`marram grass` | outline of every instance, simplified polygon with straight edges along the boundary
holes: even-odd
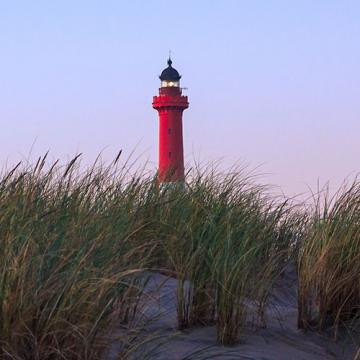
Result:
[[[336,338],[340,327],[354,328],[359,330],[360,326],[360,183],[356,181],[350,186],[340,189],[336,195],[330,199],[327,190],[321,192],[316,201],[313,215],[310,220],[305,238],[300,247],[299,256],[299,314],[298,323],[300,328],[314,328],[321,330],[331,327]]]
[[[184,191],[173,189],[169,190],[160,209],[158,232],[156,236],[160,241],[165,255],[178,280],[178,328],[182,329],[196,325],[216,324],[219,343],[224,344],[234,344],[238,339],[239,333],[252,312],[256,312],[261,318],[272,285],[283,269],[290,256],[291,241],[293,237],[286,220],[293,211],[286,201],[276,201],[266,196],[265,188],[255,185],[253,178],[239,171],[222,175],[213,171],[197,173]]]
[[[111,176],[110,169],[94,170],[81,175],[75,169],[75,160],[62,170],[55,166],[46,171],[42,160],[34,168],[18,168],[3,175],[0,184],[0,358],[19,359],[97,359],[109,343],[109,332],[120,323],[128,323],[135,314],[141,287],[136,276],[149,262],[155,243],[138,242],[137,235],[146,225],[132,214],[137,211],[138,202],[134,193],[136,181],[122,184]]]
[[[157,187],[155,179],[140,171],[131,176],[131,161],[121,166],[119,156],[109,167],[97,162],[88,170],[80,171],[78,156],[62,168],[58,163],[48,166],[44,156],[33,166],[18,166],[0,176],[0,359],[105,359],[111,345],[118,344],[118,359],[134,359],[143,345],[159,338],[156,333],[144,338],[139,322],[146,284],[143,277],[149,270],[160,271],[176,278],[178,282],[177,295],[178,329],[216,325],[218,343],[228,345],[238,342],[245,327],[255,318],[265,322],[265,309],[273,285],[289,261],[299,258],[299,325],[305,328],[315,323],[319,328],[327,327],[329,316],[336,328],[344,323],[358,326],[360,264],[359,253],[359,185],[355,184],[336,199],[333,205],[317,206],[315,211],[297,211],[287,199],[271,197],[265,187],[257,185],[254,177],[239,169],[223,174],[214,168],[194,169],[189,173],[185,187]],[[312,301],[318,308],[318,316],[314,318]],[[142,359],[152,358],[142,351]]]

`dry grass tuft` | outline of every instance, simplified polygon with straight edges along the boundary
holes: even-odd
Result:
[[[45,158],[39,160],[34,168],[18,166],[2,176],[0,184],[0,358],[25,359],[48,359],[53,358],[76,359],[94,359],[99,357],[109,343],[109,331],[122,323],[129,323],[136,313],[139,295],[142,290],[137,274],[148,265],[155,245],[138,239],[145,226],[144,219],[138,219],[135,215],[141,203],[138,179],[131,179],[128,183],[111,168],[94,167],[82,175],[76,168],[78,158],[73,159],[64,170],[55,164],[45,171]]]
[[[334,336],[337,337],[340,325],[359,329],[360,325],[360,183],[356,180],[351,186],[340,190],[331,200],[327,190],[319,195],[316,201],[314,214],[310,220],[308,230],[299,252],[299,313],[298,324],[300,328],[310,328],[315,327],[320,330],[330,327],[334,329]]]

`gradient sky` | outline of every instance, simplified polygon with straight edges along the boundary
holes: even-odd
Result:
[[[183,76],[181,85],[188,88],[190,107],[184,114],[185,155],[189,165],[196,159],[203,161],[221,160],[222,166],[226,167],[237,161],[261,168],[265,181],[280,186],[288,196],[316,188],[317,180],[338,186],[345,178],[354,176],[360,169],[360,2],[343,0],[261,1],[199,0],[193,1],[147,0],[139,1],[45,0],[0,0],[0,165],[5,166],[27,157],[31,148],[33,158],[49,149],[53,158],[67,159],[77,152],[84,152],[84,161],[92,161],[101,150],[105,159],[113,158],[120,148],[128,155],[136,146],[136,152],[149,160],[149,166],[155,169],[157,161],[157,114],[151,107],[152,96],[157,93],[159,84],[158,76],[166,64],[168,49],[172,51],[173,65]]]

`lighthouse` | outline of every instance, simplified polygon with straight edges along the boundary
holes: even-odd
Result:
[[[169,58],[167,63],[168,67],[164,69],[159,77],[161,81],[158,96],[154,96],[152,106],[158,111],[159,117],[159,154],[158,177],[158,183],[162,184],[171,183],[182,183],[184,180],[184,166],[183,143],[182,118],[182,113],[189,105],[187,97],[182,95],[182,90],[180,87],[180,79],[181,77],[176,69],[172,67],[172,60]]]

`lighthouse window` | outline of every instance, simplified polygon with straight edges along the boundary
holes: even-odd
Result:
[[[168,134],[171,134],[171,128],[168,129]]]
[[[169,152],[169,159],[171,156],[171,152]]]
[[[161,81],[161,87],[179,87],[179,81],[172,81],[165,80]]]

